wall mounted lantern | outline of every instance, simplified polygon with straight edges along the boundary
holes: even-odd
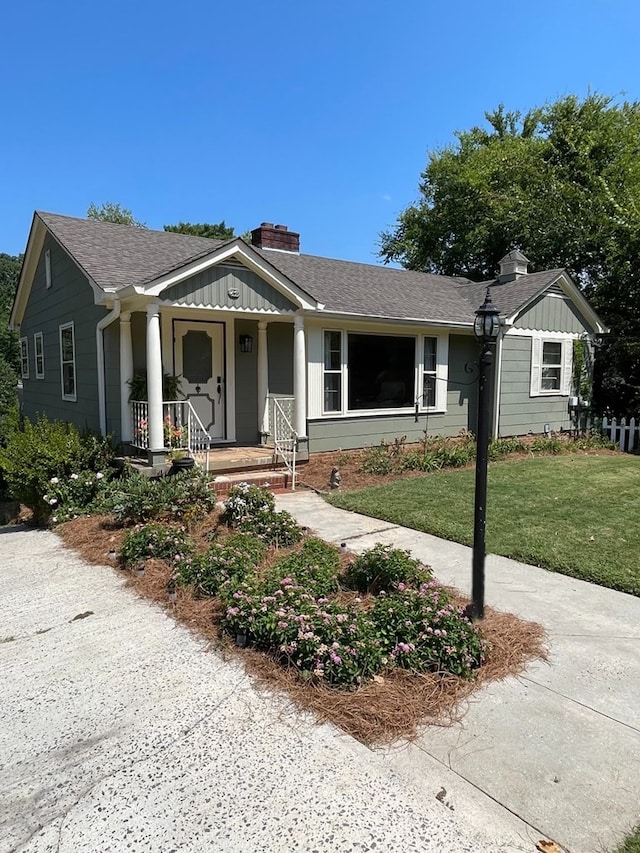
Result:
[[[239,337],[239,347],[241,352],[246,353],[251,353],[253,348],[253,336],[246,334],[241,334]]]

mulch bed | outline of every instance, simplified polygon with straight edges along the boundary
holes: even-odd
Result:
[[[403,670],[392,670],[355,691],[345,691],[303,680],[295,669],[286,669],[268,656],[251,649],[240,649],[219,629],[225,606],[216,598],[194,598],[188,588],[178,587],[176,602],[169,602],[167,592],[170,569],[163,561],[147,560],[145,574],[139,577],[118,569],[137,593],[156,602],[180,622],[200,636],[209,640],[216,649],[242,661],[260,687],[285,694],[297,706],[313,713],[318,722],[330,722],[362,742],[373,745],[415,739],[426,725],[450,725],[465,714],[465,700],[485,683],[517,675],[534,659],[546,659],[545,635],[540,625],[488,608],[481,625],[482,636],[491,644],[486,662],[471,680],[441,673],[416,674]],[[125,532],[106,516],[73,519],[56,529],[66,545],[76,551],[89,563],[104,566],[109,564],[109,552],[120,548]],[[202,526],[191,534],[202,550],[208,542],[206,532],[217,526],[218,514],[213,512]]]

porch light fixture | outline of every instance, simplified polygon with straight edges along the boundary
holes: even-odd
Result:
[[[481,619],[484,615],[485,557],[486,510],[490,407],[490,391],[493,357],[492,348],[497,339],[500,327],[499,311],[492,303],[489,288],[487,288],[484,304],[475,311],[474,333],[481,346],[478,394],[478,415],[476,435],[476,462],[473,553],[472,562],[472,601],[471,614],[474,619]]]
[[[241,352],[246,353],[251,353],[253,348],[253,336],[246,334],[241,334],[239,337],[239,347]]]

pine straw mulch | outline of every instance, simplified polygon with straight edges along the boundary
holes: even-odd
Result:
[[[217,598],[193,598],[188,588],[178,587],[176,602],[170,602],[166,594],[170,570],[166,564],[157,560],[147,560],[145,574],[139,578],[130,572],[122,572],[127,584],[139,594],[156,602],[176,619],[198,635],[207,639],[223,655],[242,660],[260,688],[285,694],[296,706],[313,713],[318,722],[332,723],[363,743],[381,745],[401,740],[414,740],[426,725],[448,726],[464,717],[467,698],[488,682],[519,675],[533,659],[546,659],[545,634],[540,625],[522,620],[513,615],[487,608],[481,626],[482,637],[491,644],[486,662],[470,680],[440,673],[416,674],[402,670],[391,670],[355,691],[344,691],[302,680],[296,670],[284,668],[269,656],[251,649],[240,649],[219,629],[224,607]],[[57,531],[66,545],[76,551],[89,563],[103,566],[109,563],[109,551],[119,549],[126,532],[107,517],[77,518],[60,526]],[[214,528],[218,518],[213,513],[195,536],[202,546],[208,541],[204,532]],[[455,592],[460,603],[468,603]]]

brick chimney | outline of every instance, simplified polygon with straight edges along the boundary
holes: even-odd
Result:
[[[514,249],[505,255],[499,262],[499,274],[497,280],[499,284],[507,283],[515,280],[521,276],[527,274],[529,261],[520,250]]]
[[[289,231],[287,225],[275,224],[267,222],[262,222],[259,227],[251,231],[251,242],[253,246],[265,249],[274,249],[294,253],[299,253],[300,248],[300,237],[299,233]]]

